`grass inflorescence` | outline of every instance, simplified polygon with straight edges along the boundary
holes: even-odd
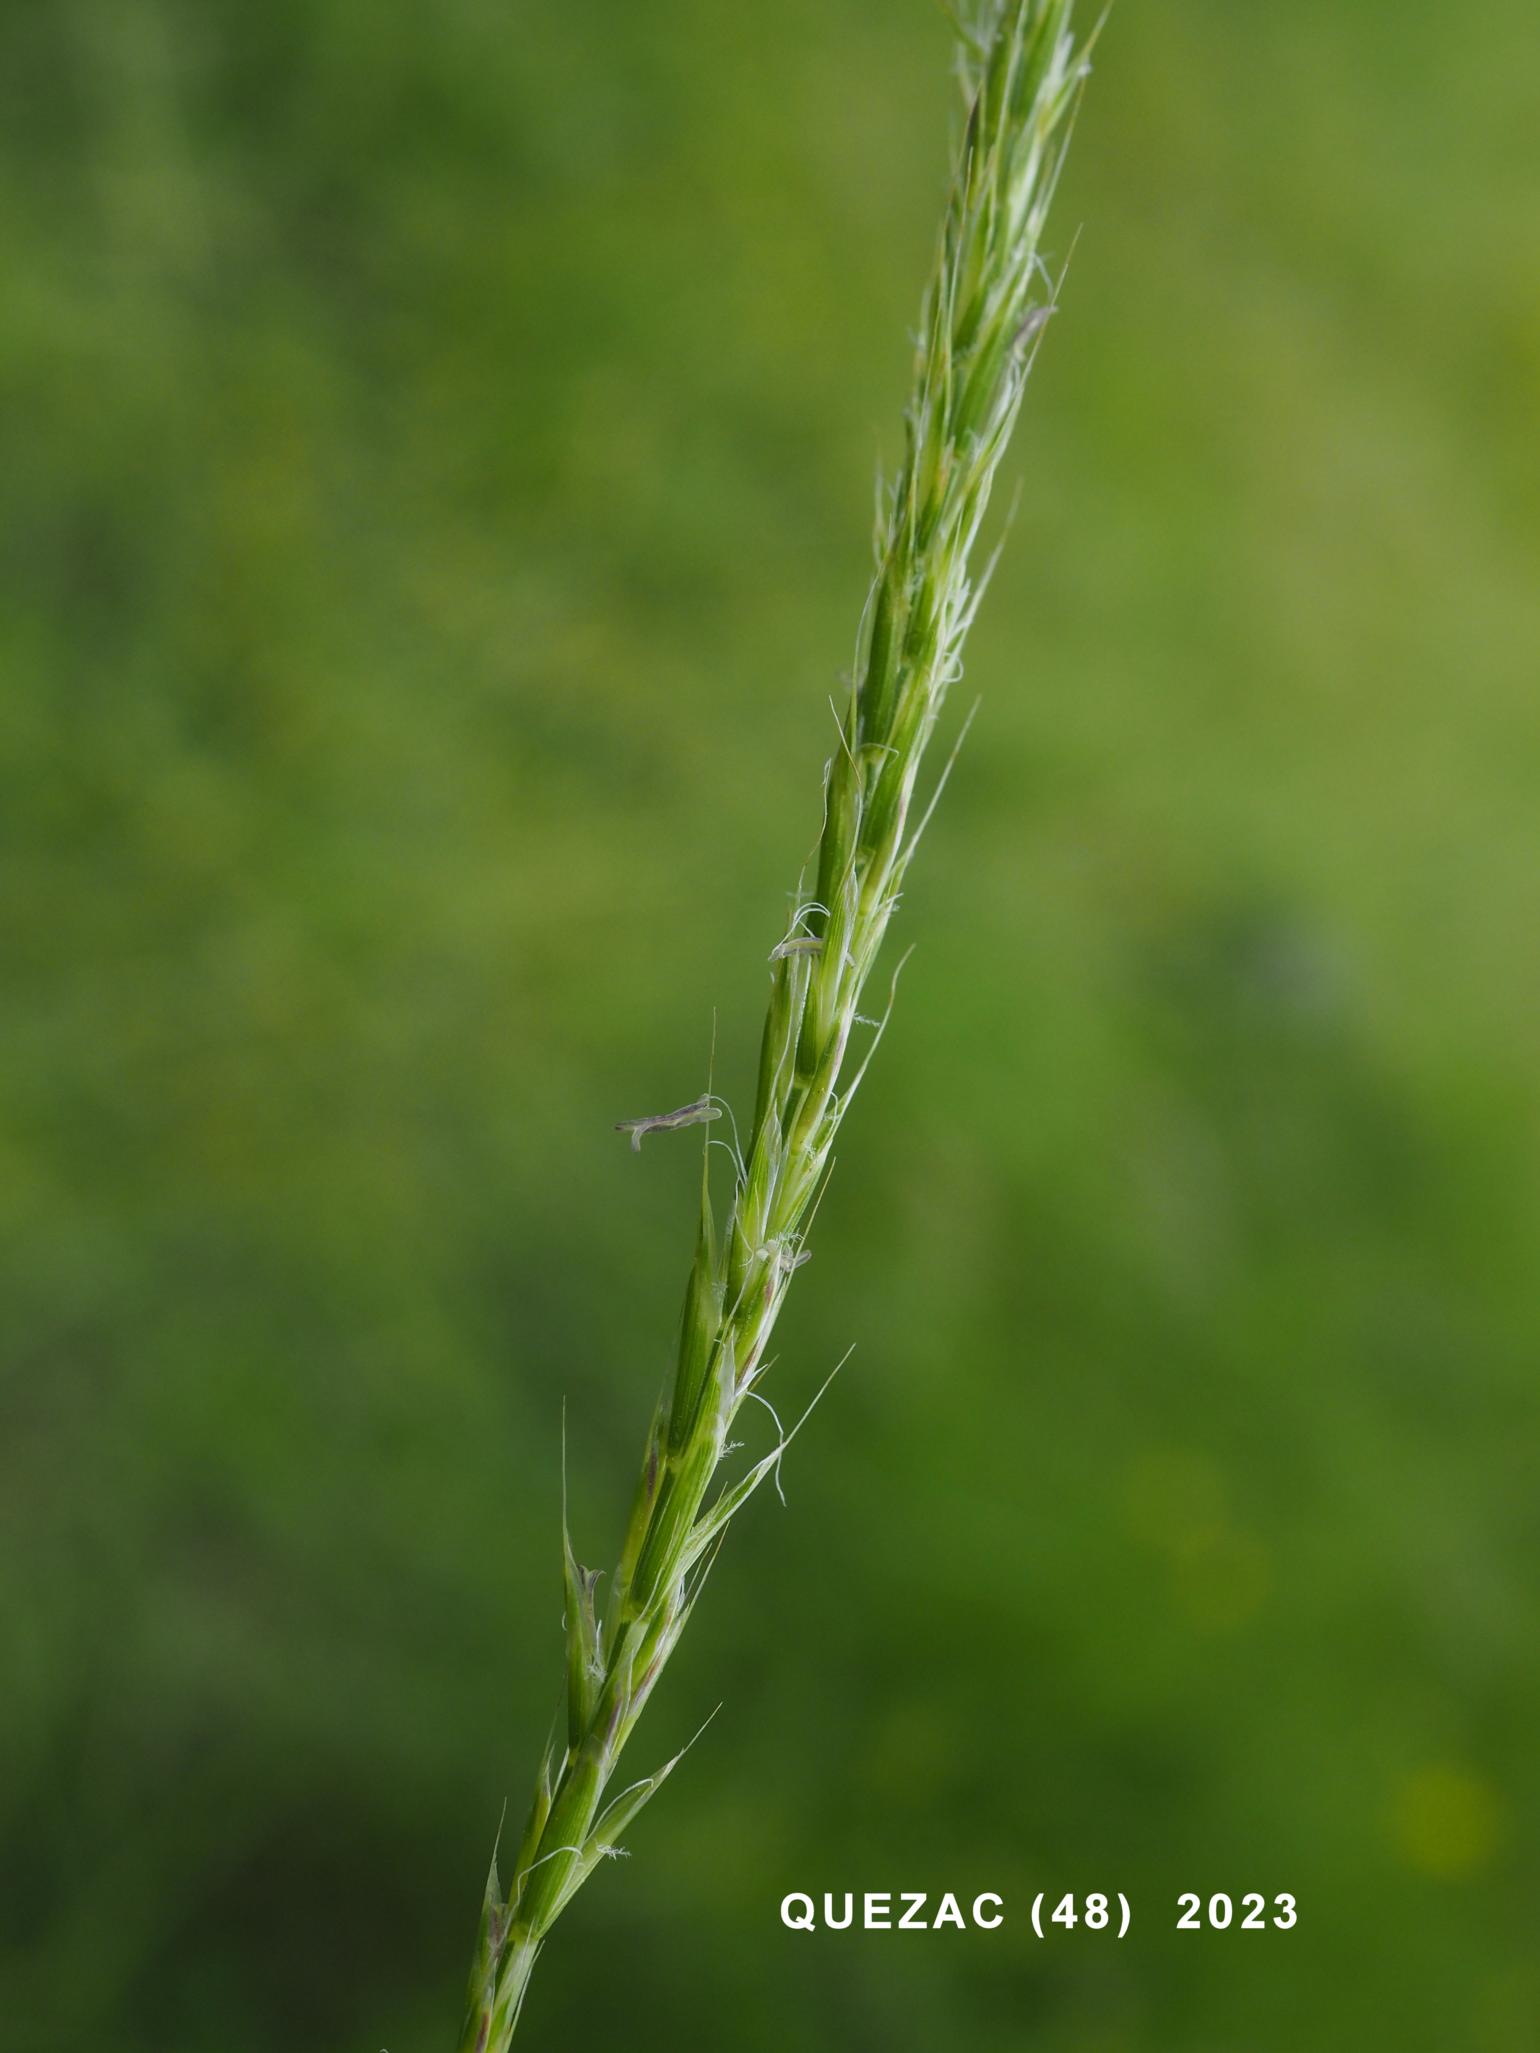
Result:
[[[704,1150],[699,1223],[672,1380],[653,1419],[622,1549],[601,1604],[599,1576],[577,1560],[564,1519],[563,1556],[567,1650],[564,1697],[505,1889],[493,1856],[461,2053],[500,2053],[512,2041],[536,1958],[556,1920],[676,1765],[617,1786],[623,1750],[690,1616],[732,1519],[777,1468],[790,1435],[732,1480],[718,1480],[739,1411],[759,1397],[767,1348],[829,1169],[834,1141],[886,1024],[861,1012],[912,856],[940,787],[917,816],[918,779],[988,575],[977,561],[980,530],[1054,296],[1039,250],[1087,60],[1070,33],[1071,0],[996,0],[960,31],[967,110],[934,274],[923,304],[903,464],[880,493],[874,570],[836,750],[825,772],[822,832],[770,957],[771,987],[752,1115],[733,1146],[732,1190],[720,1212],[712,1197],[710,1145]],[[633,1140],[712,1119],[719,1108],[705,1098],[676,1112],[622,1123]]]

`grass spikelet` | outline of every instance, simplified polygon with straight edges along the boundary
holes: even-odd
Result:
[[[780,1463],[790,1434],[734,1480],[718,1481],[738,1412],[753,1400],[773,1330],[830,1167],[835,1137],[881,1033],[860,1009],[931,806],[915,817],[919,777],[989,571],[974,568],[978,539],[1032,361],[1053,307],[1039,248],[1087,65],[1070,32],[1071,0],[993,0],[961,26],[960,60],[967,110],[933,276],[922,308],[904,454],[896,476],[879,491],[874,568],[836,747],[825,774],[822,833],[809,869],[797,882],[791,926],[770,949],[770,991],[752,1123],[735,1158],[730,1204],[715,1219],[704,1169],[701,1220],[682,1316],[676,1378],[655,1412],[625,1540],[602,1616],[564,1528],[562,1552],[568,1647],[566,1695],[504,1901],[493,1861],[460,2053],[504,2053],[515,2032],[533,1966],[555,1920],[675,1764],[609,1794],[635,1724],[682,1631],[731,1520]],[[621,1123],[633,1143],[718,1116],[709,1096],[676,1112]]]

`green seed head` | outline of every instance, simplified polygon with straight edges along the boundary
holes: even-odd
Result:
[[[799,890],[790,932],[774,952],[754,1105],[719,1234],[704,1168],[700,1223],[681,1321],[673,1383],[655,1418],[603,1624],[596,1623],[593,1580],[564,1541],[568,1669],[563,1744],[548,1752],[506,1906],[490,1881],[462,2053],[505,2053],[541,1939],[670,1768],[603,1801],[621,1751],[688,1618],[729,1523],[778,1466],[788,1435],[733,1481],[717,1481],[734,1423],[766,1370],[766,1346],[829,1172],[835,1140],[876,1041],[862,1001],[934,793],[917,828],[910,817],[929,743],[953,684],[984,581],[975,566],[980,532],[1051,299],[1039,246],[1086,64],[1069,37],[1071,0],[986,0],[963,35],[969,110],[919,334],[903,461],[879,499],[874,582],[865,610],[849,704],[826,778],[812,900]],[[705,1097],[677,1113],[623,1124],[635,1142],[717,1116]]]

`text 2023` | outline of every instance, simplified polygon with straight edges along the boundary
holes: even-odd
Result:
[[[1298,1923],[1297,1903],[1293,1895],[1285,1893],[1276,1894],[1270,1901],[1261,1893],[1246,1893],[1239,1900],[1240,1917],[1236,1915],[1236,1904],[1229,1895],[1221,1893],[1210,1896],[1206,1903],[1198,1893],[1183,1893],[1178,1898],[1180,1912],[1176,1929],[1194,1931],[1204,1929],[1222,1931],[1233,1927],[1241,1931],[1290,1930]]]

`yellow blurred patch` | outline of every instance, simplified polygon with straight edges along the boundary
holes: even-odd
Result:
[[[1457,1764],[1428,1764],[1405,1777],[1392,1803],[1392,1829],[1400,1853],[1409,1866],[1436,1879],[1460,1880],[1479,1872],[1493,1858],[1501,1833],[1501,1808],[1497,1792],[1477,1774]]]

